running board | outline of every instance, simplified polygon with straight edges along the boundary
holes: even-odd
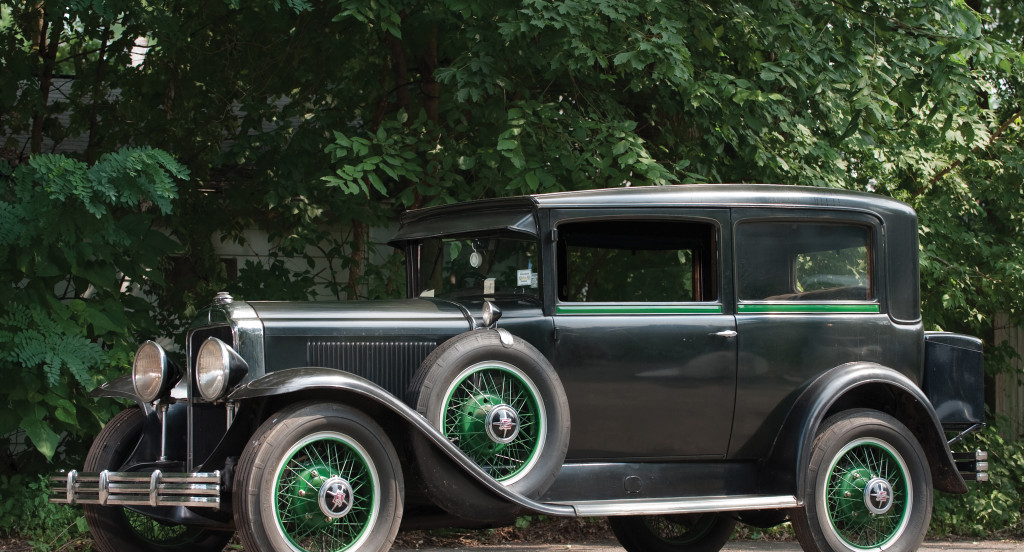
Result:
[[[570,506],[575,509],[577,516],[591,517],[645,515],[660,515],[772,509],[786,509],[801,506],[795,496],[776,496],[747,495],[728,497],[707,497],[588,501],[567,503],[555,502],[549,504],[563,506]]]

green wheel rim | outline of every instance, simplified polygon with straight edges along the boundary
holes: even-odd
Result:
[[[870,438],[863,438],[850,443],[840,451],[832,462],[822,488],[828,520],[835,533],[852,548],[863,550],[876,550],[898,538],[907,527],[911,511],[912,483],[904,460],[892,446],[881,440]],[[886,493],[890,502],[885,512],[878,513],[869,508],[864,488],[871,482],[880,480],[887,483]]]
[[[380,500],[380,478],[365,449],[345,435],[333,432],[322,432],[307,436],[290,448],[277,468],[273,492],[276,527],[294,552],[341,551],[358,548],[370,535],[373,526],[377,519]],[[344,492],[338,502],[345,501],[346,507],[336,512],[330,511],[331,497],[330,491],[343,488]]]
[[[503,362],[489,361],[474,365],[462,371],[454,380],[446,392],[440,420],[442,433],[486,472],[497,480],[511,485],[527,474],[537,460],[545,440],[546,414],[536,386],[520,369]],[[496,408],[512,410],[517,416],[518,430],[509,443],[496,440],[487,430],[487,414]]]
[[[716,514],[687,514],[685,515],[657,516],[644,516],[643,521],[652,534],[665,543],[673,545],[691,545],[702,541],[713,529],[716,521]]]

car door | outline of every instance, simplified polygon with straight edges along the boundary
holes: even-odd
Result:
[[[919,365],[922,344],[920,322],[896,323],[887,312],[884,243],[885,230],[880,219],[867,213],[814,209],[770,209],[740,208],[733,210],[734,224],[738,363],[737,412],[730,452],[731,458],[759,458],[767,454],[800,389],[828,370],[855,362],[868,362],[891,367],[911,367]]]
[[[630,212],[585,209],[552,211],[555,292],[550,307],[554,315],[556,364],[571,407],[572,431],[569,459],[626,460],[723,457],[728,448],[733,416],[736,379],[736,334],[727,263],[729,243],[722,235],[729,230],[727,209],[635,209]]]

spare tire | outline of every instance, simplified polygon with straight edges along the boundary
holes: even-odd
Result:
[[[459,335],[442,344],[422,363],[410,385],[407,400],[436,428],[492,477],[513,491],[529,498],[537,498],[552,485],[566,456],[570,434],[569,407],[561,382],[547,359],[533,346],[503,330],[478,330]],[[429,439],[417,433],[412,440],[417,465],[427,493],[436,504],[456,516],[478,521],[496,521],[515,514],[515,508],[474,481]]]

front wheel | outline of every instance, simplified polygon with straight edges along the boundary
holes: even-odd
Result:
[[[803,498],[804,506],[793,513],[793,527],[804,550],[809,552],[844,551],[848,552],[889,550],[895,552],[909,552],[917,549],[923,540],[929,524],[932,510],[932,482],[926,456],[913,434],[901,422],[884,413],[868,410],[851,410],[827,419],[813,444]]]
[[[300,403],[275,414],[257,430],[240,457],[233,498],[236,526],[245,549],[269,552],[309,552],[318,551],[383,552],[390,548],[402,519],[404,485],[397,453],[379,425],[364,413],[338,404]]]
[[[614,517],[608,518],[609,524],[620,544],[629,552],[717,552],[727,543],[737,522],[729,517],[715,513],[674,515]]]
[[[95,546],[98,550],[108,552],[220,552],[232,536],[232,532],[216,531],[183,525],[168,524],[151,518],[127,508],[118,506],[82,505]],[[139,408],[130,408],[113,417],[95,439],[85,460],[83,472],[116,471],[120,469],[142,437],[146,416]]]

